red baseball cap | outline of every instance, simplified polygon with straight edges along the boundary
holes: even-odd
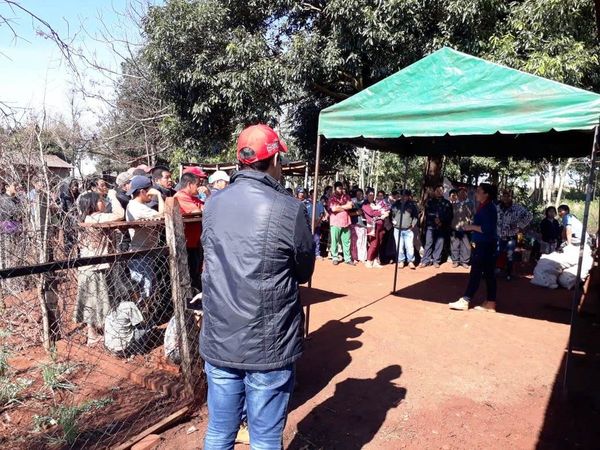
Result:
[[[239,135],[237,143],[237,152],[238,160],[244,164],[251,164],[258,161],[267,159],[279,152],[287,153],[288,149],[287,146],[274,130],[268,126],[263,124],[259,124],[248,127]],[[241,157],[240,153],[243,148],[249,148],[253,150],[255,154],[253,158],[245,159]]]
[[[199,167],[195,166],[189,166],[184,168],[182,173],[184,174],[189,173],[193,174],[200,178],[208,178],[207,174]]]

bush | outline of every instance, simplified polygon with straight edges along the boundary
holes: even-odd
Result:
[[[593,234],[597,233],[600,223],[600,198],[595,199],[590,205],[588,224],[588,233]],[[575,215],[577,218],[583,222],[584,215],[585,201],[578,201],[576,202],[564,202],[569,206],[571,213]]]

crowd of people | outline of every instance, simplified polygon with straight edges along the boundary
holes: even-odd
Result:
[[[35,177],[28,192],[18,183],[4,183],[0,195],[0,238],[2,242],[2,268],[25,264],[8,260],[8,253],[13,253],[26,232],[35,235],[40,223],[35,221],[42,202],[51,215],[53,238],[61,243],[51,252],[51,257],[81,258],[103,256],[113,253],[136,252],[153,249],[164,242],[164,228],[152,226],[152,221],[162,218],[166,197],[175,197],[183,214],[199,213],[210,196],[229,185],[229,176],[220,170],[209,176],[198,167],[185,167],[176,186],[170,170],[162,166],[151,168],[143,164],[117,175],[113,185],[101,177],[78,180],[74,178],[64,179],[47,193],[46,183]],[[123,355],[143,351],[149,335],[148,331],[154,326],[162,308],[158,284],[161,278],[168,276],[168,266],[154,256],[143,254],[125,261],[81,266],[77,271],[77,292],[73,315],[74,322],[87,325],[87,345],[92,346],[101,341],[111,351]],[[197,294],[201,291],[202,254],[200,241],[201,225],[199,221],[186,223],[185,234],[191,284]],[[109,227],[97,225],[123,221],[131,223],[130,227]]]
[[[544,220],[532,231],[533,211],[514,202],[513,193],[505,188],[498,197],[495,186],[483,184],[474,191],[464,186],[447,189],[441,184],[428,191],[421,208],[409,189],[395,190],[390,193],[336,182],[333,186],[327,186],[317,203],[315,218],[314,238],[317,259],[329,257],[334,265],[342,263],[352,266],[363,263],[367,269],[380,268],[387,263],[397,261],[400,268],[418,269],[430,266],[440,268],[446,255],[454,268],[462,267],[476,273],[472,278],[466,293],[459,301],[451,304],[452,309],[467,309],[482,276],[488,281],[488,299],[478,309],[495,310],[496,292],[496,277],[501,273],[508,282],[514,277],[514,263],[519,245],[525,240],[525,234],[537,236],[533,251],[545,261],[551,253],[561,264],[561,271],[573,267],[578,261],[572,257],[565,263],[567,252],[580,242],[582,224],[570,211],[567,205],[546,208]],[[313,190],[307,195],[307,190],[301,187],[296,190],[296,197],[305,204],[311,218],[313,209]],[[557,282],[541,284],[537,276],[532,283],[557,288]]]
[[[486,300],[474,309],[496,311],[496,281],[499,273],[511,281],[524,230],[531,227],[533,212],[515,202],[510,190],[503,190],[498,198],[496,187],[483,182],[476,188],[435,186],[418,202],[408,188],[387,193],[340,182],[326,188],[315,202],[315,192],[304,187],[286,190],[281,183],[281,156],[288,149],[275,131],[263,124],[246,128],[238,138],[238,160],[242,170],[231,176],[219,170],[209,177],[198,167],[184,167],[176,184],[169,167],[140,165],[117,175],[113,186],[101,177],[80,182],[70,178],[62,181],[55,196],[45,194],[45,184],[37,178],[27,194],[17,183],[3,184],[0,196],[0,238],[17,236],[25,227],[26,215],[35,216],[40,198],[50,199],[46,205],[61,219],[63,247],[69,257],[95,257],[117,252],[134,252],[133,258],[79,267],[74,320],[86,326],[88,346],[103,341],[106,348],[120,356],[144,351],[160,305],[158,284],[166,269],[148,251],[165,244],[162,229],[151,225],[163,217],[167,197],[175,197],[182,214],[203,214],[202,221],[187,221],[185,233],[190,281],[196,295],[187,306],[195,309],[200,298],[204,316],[200,344],[208,381],[209,422],[204,448],[230,448],[243,423],[248,421],[251,440],[262,448],[279,448],[289,401],[294,385],[294,362],[302,355],[303,317],[298,285],[310,280],[316,260],[330,258],[334,266],[363,264],[369,270],[396,261],[400,268],[440,268],[447,256],[453,267],[471,271],[463,296],[448,305],[453,310],[468,310],[483,278],[487,286]],[[581,223],[564,204],[558,208],[548,207],[539,226],[538,244],[541,257],[531,282],[556,288],[560,276],[577,265],[579,245],[586,240]],[[172,317],[165,332],[165,353],[173,362],[178,360],[176,321]]]
[[[163,217],[165,207],[165,201],[169,196],[176,199],[182,214],[196,214],[202,212],[205,202],[213,194],[227,186],[230,177],[220,170],[209,177],[198,166],[185,167],[176,185],[170,170],[162,166],[152,168],[142,165],[117,175],[115,189],[108,189],[103,182],[93,184],[95,188],[79,196],[75,202],[81,214],[79,223],[98,223],[124,220],[132,224],[127,233],[121,233],[118,238],[110,237],[121,251],[139,252],[157,247],[164,239],[164,233],[148,224]],[[161,303],[156,299],[158,281],[167,269],[165,265],[159,266],[155,257],[147,254],[130,259],[123,270],[109,272],[113,280],[108,281],[101,265],[84,267],[78,278],[78,291],[75,321],[86,323],[88,327],[88,342],[92,345],[99,337],[98,329],[103,327],[104,345],[114,352],[125,354],[143,349],[153,323],[152,317],[156,315]],[[185,235],[190,281],[196,295],[202,291],[201,273],[202,269],[201,224],[200,220],[185,224]],[[103,255],[109,251],[108,234],[103,230],[90,227],[81,229],[83,242],[93,242],[86,254]],[[127,291],[118,289],[124,278],[134,284],[134,300],[111,301],[107,286],[112,285],[112,291],[120,292]],[[167,334],[174,333],[174,320],[170,320]],[[86,272],[93,272],[96,279],[92,285]],[[167,355],[174,349],[165,348]]]

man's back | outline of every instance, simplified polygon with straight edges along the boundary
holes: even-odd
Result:
[[[202,242],[205,254],[205,269],[203,273],[203,297],[204,319],[201,340],[201,355],[213,365],[249,370],[268,370],[284,366],[294,361],[301,355],[303,314],[298,295],[298,284],[307,282],[314,269],[314,246],[306,209],[302,203],[288,195],[280,184],[265,173],[249,170],[240,172],[233,177],[231,186],[213,195],[207,203],[204,211]]]

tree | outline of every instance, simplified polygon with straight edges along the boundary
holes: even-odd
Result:
[[[169,0],[164,5],[151,8],[144,22],[145,45],[143,52],[157,85],[158,96],[173,108],[173,116],[163,121],[160,128],[178,149],[176,153],[192,157],[218,157],[221,151],[232,148],[232,137],[242,126],[259,121],[268,122],[282,129],[299,155],[313,161],[319,111],[368,87],[444,45],[549,78],[587,88],[598,89],[600,75],[593,1],[589,0],[525,0],[510,2],[502,0],[332,0],[328,1],[254,0]],[[469,168],[465,179],[473,181],[484,175],[507,186],[519,163],[512,164],[513,173],[503,170],[504,161],[463,157],[459,168]],[[325,162],[334,165],[354,164],[357,159],[353,147],[326,140],[322,149]],[[433,183],[441,178],[442,164],[438,161],[430,178]]]
[[[406,1],[395,0],[381,1],[309,1],[301,2],[256,0],[252,1],[170,0],[163,6],[151,8],[144,29],[147,40],[145,53],[156,76],[162,96],[174,105],[176,115],[168,128],[179,146],[201,149],[203,154],[210,154],[226,146],[239,127],[252,122],[289,119],[291,135],[305,157],[314,159],[318,111],[375,83],[443,45],[452,45],[462,50],[477,54],[483,51],[482,45],[493,35],[496,23],[508,14],[506,3],[500,0]],[[330,158],[330,163],[347,162],[349,148],[327,141],[322,153]]]

